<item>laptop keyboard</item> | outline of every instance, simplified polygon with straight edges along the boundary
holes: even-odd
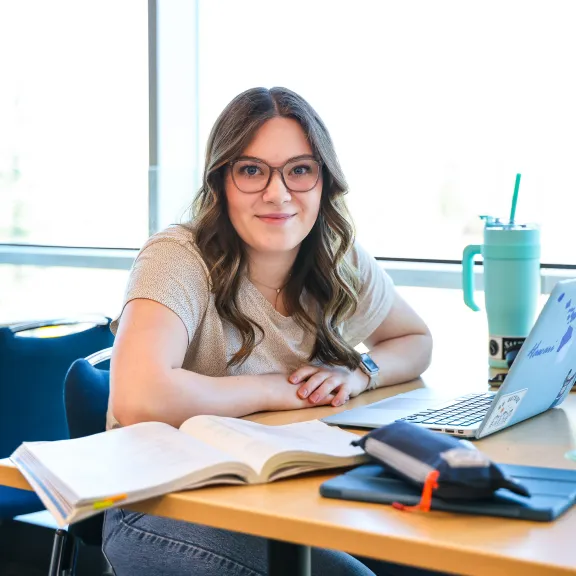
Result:
[[[465,396],[454,400],[454,404],[444,405],[438,409],[431,409],[410,415],[399,420],[420,424],[461,427],[475,424],[481,421],[484,417],[493,400],[495,393],[484,393]]]

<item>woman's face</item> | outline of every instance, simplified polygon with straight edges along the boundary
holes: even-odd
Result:
[[[287,252],[298,248],[301,243],[311,230],[317,218],[320,206],[322,187],[322,177],[321,170],[317,183],[311,190],[304,192],[295,192],[287,189],[278,171],[274,171],[267,187],[262,192],[246,193],[239,190],[235,183],[229,168],[225,180],[225,188],[229,217],[237,233],[248,248],[258,252]],[[268,120],[258,131],[241,156],[262,160],[272,167],[281,167],[291,159],[303,156],[313,157],[312,149],[301,126],[295,119],[277,117]],[[247,165],[243,162],[245,171],[250,175],[258,172],[258,168]]]

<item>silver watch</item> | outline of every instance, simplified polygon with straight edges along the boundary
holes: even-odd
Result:
[[[361,358],[360,369],[369,376],[370,380],[368,385],[367,390],[372,390],[377,387],[378,381],[379,367],[374,361],[367,353],[362,353]]]

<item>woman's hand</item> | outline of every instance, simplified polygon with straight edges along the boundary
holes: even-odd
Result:
[[[300,368],[290,375],[289,380],[292,384],[300,384],[297,395],[302,399],[307,399],[312,405],[325,404],[331,404],[335,406],[343,405],[349,398],[357,396],[366,390],[369,384],[369,377],[359,369],[352,371],[342,367],[329,367],[308,365]]]
[[[288,374],[267,374],[251,378],[261,378],[265,382],[266,400],[266,410],[271,411],[291,410],[307,408],[312,408],[316,406],[330,405],[335,398],[335,394],[329,393],[321,400],[311,404],[308,398],[303,398],[298,394],[298,390],[288,379]]]

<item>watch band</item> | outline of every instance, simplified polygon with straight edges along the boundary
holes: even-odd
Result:
[[[367,390],[373,390],[377,388],[378,382],[378,373],[377,373],[370,376],[370,380],[368,385]]]

